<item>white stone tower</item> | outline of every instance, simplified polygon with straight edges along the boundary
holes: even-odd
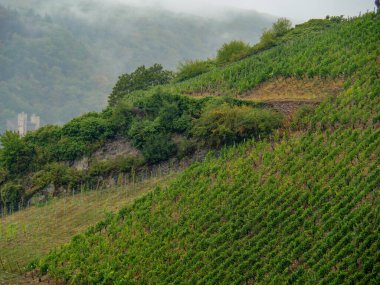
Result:
[[[32,114],[31,119],[30,118],[31,123],[33,126],[34,130],[36,130],[40,128],[40,117],[34,114]]]
[[[18,132],[21,137],[25,136],[27,132],[27,114],[23,112],[18,114]]]

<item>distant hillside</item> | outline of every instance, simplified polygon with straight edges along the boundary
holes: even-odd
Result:
[[[268,16],[253,12],[227,11],[223,17],[210,19],[188,15],[182,15],[158,9],[133,7],[103,3],[99,1],[64,1],[54,5],[51,1],[12,1],[0,0],[0,24],[0,42],[2,47],[0,51],[0,99],[2,103],[0,111],[0,132],[5,129],[5,120],[15,119],[17,112],[25,111],[29,113],[36,113],[40,115],[44,123],[62,123],[86,111],[99,110],[105,106],[106,97],[110,93],[112,85],[119,74],[133,70],[140,65],[151,65],[156,62],[163,64],[166,68],[175,69],[180,61],[214,56],[218,47],[224,42],[234,39],[242,39],[249,42],[256,42],[264,27],[269,26],[275,19]],[[18,11],[9,10],[6,6]]]

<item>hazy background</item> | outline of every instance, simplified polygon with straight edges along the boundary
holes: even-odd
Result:
[[[175,70],[179,62],[191,59],[204,59],[215,56],[217,50],[223,43],[236,39],[243,40],[252,44],[258,41],[263,30],[268,27],[279,17],[287,17],[296,23],[315,17],[323,18],[327,15],[341,15],[356,16],[360,13],[374,8],[373,0],[330,0],[308,1],[292,0],[286,1],[228,0],[78,0],[0,0],[0,133],[14,124],[18,112],[36,113],[40,115],[43,123],[63,123],[71,118],[88,111],[98,111],[105,107],[108,95],[120,74],[132,71],[141,65],[151,65],[159,62],[167,69]]]
[[[116,2],[144,6],[159,6],[173,11],[193,13],[199,15],[217,15],[218,11],[214,11],[215,8],[219,9],[222,7],[230,7],[254,10],[278,16],[283,16],[297,20],[306,20],[312,18],[323,18],[327,15],[336,15],[357,16],[360,12],[364,12],[368,10],[373,10],[374,6],[374,0],[320,0],[316,1],[294,0],[227,0],[176,0],[110,0]]]

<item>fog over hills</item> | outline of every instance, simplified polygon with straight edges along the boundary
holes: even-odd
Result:
[[[252,43],[256,43],[263,29],[271,24],[276,18],[258,12],[233,9],[219,9],[218,18],[214,15],[204,16],[171,11],[159,6],[127,5],[117,1],[53,1],[40,0],[24,1],[0,0],[0,24],[1,28],[0,71],[0,132],[5,129],[7,120],[15,119],[18,112],[36,113],[40,115],[43,123],[62,123],[81,113],[103,108],[113,85],[120,74],[134,70],[138,66],[160,63],[167,69],[175,70],[179,62],[190,59],[213,57],[222,44],[233,39],[239,39]]]

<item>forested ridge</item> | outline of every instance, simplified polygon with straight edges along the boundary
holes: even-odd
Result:
[[[17,210],[21,202],[50,184],[71,189],[101,180],[108,175],[127,173],[174,158],[181,159],[203,148],[211,151],[203,161],[196,162],[166,186],[159,187],[117,213],[111,214],[66,245],[52,250],[47,256],[31,262],[27,269],[53,279],[73,284],[304,284],[378,284],[380,265],[379,251],[380,225],[379,214],[380,94],[380,13],[368,13],[356,18],[332,17],[321,20],[312,20],[292,28],[287,19],[280,19],[264,32],[256,45],[235,41],[227,43],[220,48],[215,58],[184,62],[176,73],[169,72],[160,65],[139,67],[133,72],[121,75],[109,97],[109,106],[100,113],[90,113],[74,119],[63,126],[47,126],[22,138],[9,132],[1,136],[0,169],[2,208]],[[338,95],[325,97],[317,107],[304,106],[287,118],[264,102],[244,100],[251,91],[266,82],[280,80],[284,78],[325,82],[329,80],[345,81]],[[101,146],[120,137],[127,139],[138,151],[138,155],[110,161],[92,161],[87,170],[76,170],[70,163],[92,154]]]

